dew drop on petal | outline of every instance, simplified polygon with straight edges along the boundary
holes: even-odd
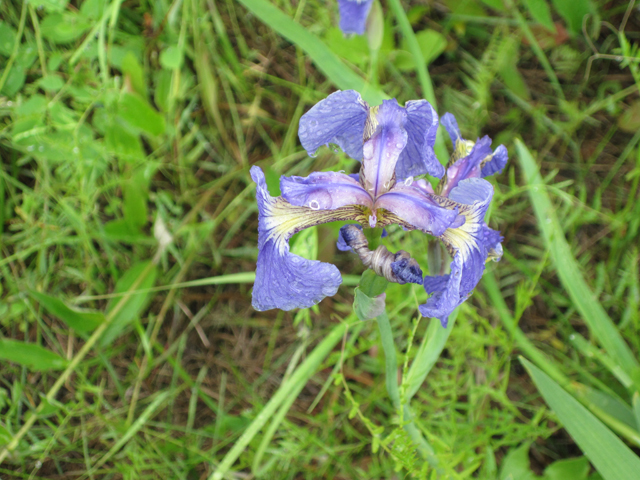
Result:
[[[314,153],[309,153],[309,156],[313,158],[316,158],[318,154],[316,153],[318,152],[312,152]]]
[[[396,148],[401,149],[403,146],[403,144],[401,143],[397,143],[396,146]]]
[[[413,176],[409,176],[411,177],[406,178],[404,182],[405,186],[411,186],[414,180]]]
[[[320,209],[320,205],[318,201],[316,200],[311,200],[309,203],[309,208],[313,209],[314,210],[318,210]]]

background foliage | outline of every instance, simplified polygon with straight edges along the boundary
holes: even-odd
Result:
[[[639,281],[640,78],[637,42],[640,22],[634,1],[498,0],[383,1],[384,33],[377,55],[370,52],[365,37],[345,38],[337,27],[337,3],[312,0],[210,0],[108,1],[35,0],[0,3],[0,477],[5,478],[214,478],[215,472],[237,478],[466,478],[561,479],[633,478],[640,444]],[[310,159],[297,142],[298,119],[308,108],[337,88],[358,88],[371,101],[394,96],[400,101],[436,96],[438,113],[454,112],[467,139],[487,134],[510,150],[509,167],[496,179],[490,224],[505,235],[503,262],[492,264],[473,297],[460,308],[453,328],[444,331],[416,312],[427,296],[420,287],[391,285],[387,290],[387,309],[400,379],[399,399],[412,407],[416,425],[431,450],[419,449],[402,425],[406,418],[385,389],[385,350],[390,345],[372,321],[358,321],[350,309],[361,266],[354,256],[335,251],[337,225],[323,226],[295,238],[293,249],[339,265],[346,282],[336,295],[309,311],[256,313],[249,303],[257,250],[257,208],[248,167],[262,165],[274,196],[279,175],[306,175],[314,170],[356,170],[355,162],[326,148]],[[385,241],[391,250],[406,249],[426,268],[428,246],[423,234],[392,229]]]

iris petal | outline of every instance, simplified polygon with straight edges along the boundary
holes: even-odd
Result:
[[[449,164],[449,168],[471,154],[475,143],[462,137],[455,117],[450,113],[446,113],[440,118],[440,123],[444,126],[448,133],[453,144],[454,150]],[[480,164],[481,171],[479,176],[484,177],[500,173],[507,163],[508,157],[508,153],[505,145],[499,145],[493,152],[489,151],[488,155],[480,159]],[[459,177],[459,180],[472,177],[467,177]],[[488,145],[491,145],[490,138]]]
[[[451,191],[457,186],[460,181],[470,178],[480,178],[481,174],[481,165],[484,159],[492,155],[491,144],[491,140],[487,135],[476,142],[473,146],[469,154],[451,164],[447,169],[446,176],[443,181],[442,189],[439,195],[448,196]]]
[[[288,241],[293,234],[308,227],[336,220],[347,220],[366,221],[360,207],[352,206],[343,207],[333,210],[314,210],[310,208],[292,205],[281,197],[270,197],[264,175],[259,167],[253,166],[250,173],[257,186],[257,196],[259,211],[259,236],[258,245],[259,251],[252,303],[254,308],[260,311],[276,308],[287,310],[295,308],[307,308],[319,302],[326,296],[334,295],[342,281],[339,271],[335,266],[317,261],[305,259],[297,255],[290,253]]]
[[[373,1],[374,0],[338,0],[340,19],[339,26],[344,34],[356,34],[361,35],[365,33],[366,20]]]
[[[307,206],[316,210],[334,209],[348,205],[362,205],[370,208],[372,204],[371,197],[355,178],[349,175],[333,172],[315,172],[306,177],[281,177],[280,186],[283,198],[294,206]]]
[[[377,199],[374,208],[383,208],[394,215],[385,214],[378,219],[382,224],[397,223],[409,229],[417,229],[435,236],[441,236],[452,224],[458,215],[458,211],[440,205],[435,196],[426,193],[426,188],[419,183],[407,185],[403,182],[398,182],[394,188]]]
[[[440,237],[453,257],[450,274],[440,276],[426,276],[422,285],[431,296],[425,304],[418,307],[423,316],[440,319],[442,325],[446,327],[449,314],[470,295],[482,276],[487,259],[499,259],[502,249],[500,243],[502,239],[499,233],[489,228],[483,220],[493,194],[493,188],[489,182],[478,178],[472,178],[460,182],[458,186],[451,191],[449,198],[437,197],[442,205],[448,208],[455,208],[467,219],[461,227],[448,229]]]
[[[362,160],[363,132],[368,110],[368,106],[362,99],[359,93],[353,90],[335,92],[316,104],[306,113],[300,119],[298,135],[302,145],[309,154],[313,155],[320,146],[335,143],[348,155],[357,160]]]
[[[397,100],[384,100],[381,106],[371,108],[364,128],[363,163],[360,174],[360,180],[366,189],[374,198],[391,189],[395,181],[395,170],[397,161],[407,142],[407,133],[403,126],[407,117],[406,110],[398,105]]]
[[[503,145],[499,145],[494,152],[491,158],[482,165],[482,177],[488,176],[501,173],[505,166],[508,160],[508,153],[506,147]]]
[[[425,100],[408,101],[405,106],[407,113],[405,126],[408,136],[407,144],[398,161],[396,168],[396,173],[399,180],[427,173],[438,178],[442,177],[444,173],[444,168],[437,159],[433,149],[435,142],[438,125],[438,116],[430,103]]]

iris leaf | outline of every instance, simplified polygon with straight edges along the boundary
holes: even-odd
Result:
[[[589,411],[548,376],[523,357],[519,358],[547,403],[553,410],[566,429],[605,480],[632,480],[637,478],[637,473],[640,469],[640,460],[629,448]]]
[[[589,328],[592,334],[605,349],[610,357],[615,360],[635,381],[638,373],[639,365],[636,359],[615,325],[598,301],[596,296],[589,287],[583,277],[578,264],[572,253],[547,192],[535,160],[527,148],[520,140],[516,140],[516,147],[520,164],[523,170],[525,183],[530,186],[529,193],[543,238],[548,248],[560,281],[574,304]]]

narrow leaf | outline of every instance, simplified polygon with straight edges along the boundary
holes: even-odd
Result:
[[[430,323],[422,342],[409,370],[406,381],[406,389],[405,398],[410,399],[415,395],[422,385],[428,374],[437,361],[446,343],[455,323],[459,310],[458,308],[449,316],[449,324],[446,329],[442,327],[438,319],[431,319]]]
[[[524,173],[524,181],[530,186],[529,191],[530,196],[538,222],[539,228],[548,247],[559,278],[563,286],[593,335],[605,349],[610,357],[614,360],[633,378],[639,367],[638,362],[625,342],[616,327],[603,308],[583,278],[578,264],[565,238],[563,230],[555,214],[555,209],[550,200],[534,159],[528,149],[520,140],[516,140],[516,147],[519,161]]]
[[[39,345],[3,338],[0,341],[0,359],[20,364],[34,371],[60,370],[66,367],[67,361],[53,352]]]
[[[42,307],[50,314],[65,322],[69,327],[81,333],[88,333],[92,331],[105,321],[104,316],[101,312],[95,311],[85,311],[69,307],[61,300],[43,293],[34,291],[29,291],[30,295],[39,302]]]
[[[571,436],[605,480],[636,480],[640,471],[640,459],[615,435],[589,411],[548,376],[524,358],[520,357],[521,361],[549,406],[550,406]]]
[[[525,0],[525,4],[530,13],[534,20],[553,32],[555,32],[555,26],[552,19],[550,9],[546,1],[547,0]]]

